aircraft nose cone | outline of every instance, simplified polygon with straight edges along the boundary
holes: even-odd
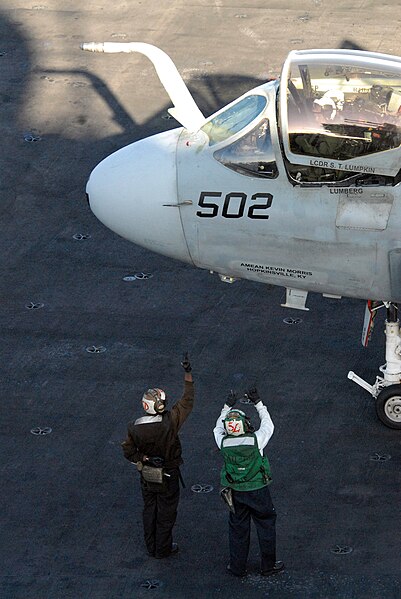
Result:
[[[102,223],[121,236],[137,244],[162,254],[185,261],[191,262],[182,227],[178,206],[165,206],[165,204],[177,204],[176,146],[181,129],[176,129],[141,140],[123,148],[103,160],[92,172],[87,185],[87,189],[91,210]]]

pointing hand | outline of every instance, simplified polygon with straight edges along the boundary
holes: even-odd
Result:
[[[190,373],[192,370],[191,364],[188,357],[188,352],[184,352],[183,355],[181,363],[181,365],[186,373]]]

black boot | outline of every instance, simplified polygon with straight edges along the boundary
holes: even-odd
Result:
[[[283,562],[284,561],[276,561],[273,567],[273,568],[267,570],[261,571],[261,575],[264,576],[269,576],[274,575],[284,570],[285,566]]]

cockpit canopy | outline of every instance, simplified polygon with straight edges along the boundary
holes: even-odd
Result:
[[[367,52],[344,50],[311,50],[290,52],[284,64],[280,84],[280,122],[284,153],[289,164],[298,165],[299,177],[302,181],[303,171],[311,167],[321,168],[329,174],[331,180],[344,178],[346,172],[348,176],[353,173],[395,176],[401,169],[401,58]]]

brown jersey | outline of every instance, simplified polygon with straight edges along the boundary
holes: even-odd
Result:
[[[165,468],[175,468],[183,463],[181,445],[178,432],[192,410],[194,401],[194,382],[185,381],[183,394],[180,400],[176,402],[170,411],[165,411],[161,414],[146,415],[128,424],[128,435],[122,446],[125,458],[134,463],[143,460],[143,456],[163,458]]]

